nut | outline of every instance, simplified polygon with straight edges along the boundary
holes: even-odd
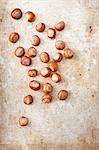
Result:
[[[31,69],[28,71],[28,75],[31,77],[36,77],[38,73],[39,72],[35,69]]]
[[[35,29],[39,32],[43,32],[45,29],[45,24],[43,23],[38,23],[35,28],[37,28]]]
[[[59,31],[63,30],[65,26],[65,25],[64,21],[61,21],[55,25],[55,29]]]
[[[33,97],[30,95],[28,95],[24,97],[24,103],[28,105],[32,103],[33,101]]]
[[[40,83],[38,81],[34,80],[32,80],[31,82],[30,80],[29,86],[32,90],[36,91],[40,89]]]
[[[13,11],[12,9],[11,15],[13,19],[17,19],[17,20],[21,18],[22,17],[22,13],[21,9],[17,8],[16,7]]]
[[[35,57],[37,55],[37,51],[34,47],[30,47],[28,50],[28,56],[31,57]]]
[[[58,41],[56,41],[55,45],[56,49],[61,50],[63,50],[65,47],[65,42],[60,40]]]
[[[56,37],[56,33],[55,29],[51,28],[49,28],[47,32],[47,36],[52,39]]]
[[[19,118],[19,125],[22,126],[27,126],[28,124],[28,118],[27,118],[23,116]]]
[[[64,51],[64,57],[67,58],[72,58],[74,54],[73,53],[71,49],[69,48],[65,48]]]
[[[44,77],[49,77],[51,73],[51,72],[50,68],[46,67],[44,67],[43,69],[42,67],[40,74]]]
[[[68,96],[68,91],[64,90],[61,90],[59,91],[57,96],[59,100],[65,100]]]
[[[25,52],[24,48],[22,47],[17,47],[15,51],[15,55],[18,57],[20,57],[24,56]]]
[[[29,11],[25,13],[26,15],[27,20],[28,22],[32,22],[35,21],[35,14],[33,12]]]
[[[60,53],[57,53],[54,57],[55,62],[61,62],[63,57],[64,56]]]
[[[53,73],[51,79],[52,77],[52,81],[56,83],[57,83],[61,81],[61,75],[58,73]]]
[[[45,63],[47,63],[48,62],[50,58],[48,53],[46,52],[42,52],[40,55],[40,60]]]
[[[52,96],[50,94],[46,94],[46,93],[41,97],[41,101],[44,103],[50,103],[52,100]]]
[[[22,56],[21,59],[21,64],[25,66],[27,66],[31,65],[32,61],[30,57],[26,56]]]
[[[58,64],[54,61],[56,60],[51,60],[48,65],[48,66],[51,70],[52,71],[54,72],[58,70]]]
[[[42,91],[45,93],[51,93],[53,90],[53,88],[51,84],[49,83],[44,83],[43,86]]]
[[[31,40],[33,46],[38,46],[40,43],[40,38],[36,35],[35,34],[32,38],[32,42]]]
[[[19,39],[20,37],[18,33],[16,32],[12,32],[9,37],[9,41],[12,43],[16,43]]]

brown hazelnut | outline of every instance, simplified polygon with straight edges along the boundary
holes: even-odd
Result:
[[[19,39],[20,37],[18,33],[16,32],[12,32],[9,37],[9,41],[12,43],[16,43]]]
[[[40,55],[40,60],[45,63],[47,63],[48,62],[50,58],[48,53],[46,52],[42,52]]]
[[[28,118],[27,118],[23,116],[19,118],[19,125],[22,126],[27,126],[28,124]]]
[[[17,57],[21,57],[24,56],[25,52],[24,48],[22,47],[17,47],[15,50],[15,54]]]
[[[65,100],[68,96],[68,91],[64,90],[61,90],[59,91],[57,96],[59,100]]]
[[[51,28],[49,28],[47,32],[47,36],[52,39],[56,37],[56,33],[55,29]]]
[[[44,103],[50,103],[52,100],[52,96],[50,94],[46,94],[46,93],[41,97],[41,101]]]
[[[71,49],[67,48],[65,48],[64,51],[64,57],[67,58],[72,58],[74,54],[73,53]]]
[[[58,73],[53,73],[52,76],[52,81],[56,83],[60,82],[61,80],[61,75]]]
[[[51,93],[53,90],[53,88],[51,84],[49,83],[44,83],[43,86],[42,91],[45,93]]]
[[[31,65],[32,61],[30,57],[26,56],[22,56],[21,59],[21,64],[25,66],[27,66]]]
[[[33,46],[38,46],[40,43],[40,39],[37,35],[33,35],[35,36],[32,36],[32,41],[31,41]]]
[[[55,62],[61,62],[63,57],[64,56],[60,53],[56,53],[58,54],[55,54],[54,58]]]
[[[35,28],[37,28],[35,29],[39,32],[43,32],[45,29],[45,24],[43,23],[38,23]]]
[[[34,47],[30,47],[28,50],[28,56],[31,57],[35,57],[37,55],[37,51]]]
[[[13,19],[17,19],[17,20],[21,18],[22,17],[22,13],[21,9],[17,8],[16,7],[13,11],[12,9],[11,15]]]
[[[34,80],[32,80],[31,82],[30,80],[29,86],[32,90],[36,91],[40,89],[40,83],[38,81]]]
[[[56,41],[55,45],[56,49],[61,50],[63,50],[65,47],[65,42],[60,40],[58,41]]]
[[[61,21],[55,25],[55,29],[59,31],[63,30],[65,26],[65,25],[64,21]]]
[[[28,105],[32,103],[33,101],[33,97],[30,95],[28,95],[24,97],[24,103]]]
[[[34,22],[35,20],[35,14],[33,12],[29,11],[27,12],[26,13],[26,17],[28,22]]]
[[[51,71],[50,68],[46,67],[44,67],[43,69],[42,67],[40,74],[44,77],[49,77],[51,75]]]
[[[58,70],[58,64],[54,61],[56,60],[51,60],[48,65],[48,67],[52,70],[50,71],[54,72]]]
[[[28,71],[28,75],[31,77],[36,77],[38,73],[39,72],[35,69],[31,69]]]

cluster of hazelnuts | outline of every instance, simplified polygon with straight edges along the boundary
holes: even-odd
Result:
[[[39,56],[40,60],[44,63],[48,63],[48,66],[41,69],[40,74],[42,77],[46,78],[50,77],[51,78],[53,82],[57,83],[61,81],[62,79],[61,75],[58,71],[58,62],[61,62],[64,55],[64,58],[68,59],[73,57],[73,53],[71,49],[66,47],[65,46],[65,42],[60,40],[57,40],[55,44],[56,49],[60,51],[61,52],[56,53],[56,54],[53,59],[50,59],[50,57],[48,53],[46,52],[42,52]],[[15,49],[15,55],[20,58],[20,61],[22,65],[26,66],[30,66],[32,62],[32,60],[31,58],[35,57],[37,54],[37,50],[35,47],[39,45],[41,40],[39,36],[37,35],[33,35],[32,38],[31,42],[32,46],[28,48],[27,56],[25,56],[25,50],[24,48],[20,46]],[[52,101],[52,97],[50,93],[53,91],[53,86],[49,83],[44,83],[42,86],[43,96],[41,97],[41,101],[44,103],[49,103]],[[60,31],[64,29],[65,28],[65,24],[64,21],[61,21],[56,24],[55,24],[54,28],[48,28],[47,33],[48,38],[53,39],[56,37],[56,31]],[[22,13],[21,9],[17,8],[15,8],[11,13],[12,18],[17,20],[21,18],[22,17]],[[29,86],[32,90],[36,91],[40,90],[41,86],[41,84],[36,80],[32,80],[31,82],[30,80]],[[58,92],[57,97],[60,100],[65,100],[68,96],[68,91],[64,89],[63,89]],[[19,40],[20,36],[17,32],[12,32],[9,37],[9,41],[13,43],[15,43]],[[29,11],[25,13],[28,22],[34,22],[36,17],[34,13],[30,11]],[[46,27],[44,23],[40,22],[35,27],[36,31],[40,32],[44,32],[45,28]],[[28,118],[27,118],[23,116],[19,118],[19,124],[22,126],[26,126],[28,123]],[[28,95],[24,97],[24,103],[28,105],[32,103],[33,101],[33,96],[29,95]],[[36,77],[39,73],[38,73],[37,69],[32,69],[28,70],[28,76],[32,77]],[[64,53],[63,54],[61,53],[62,49]]]

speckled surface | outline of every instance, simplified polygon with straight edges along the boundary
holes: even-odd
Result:
[[[36,1],[28,0],[19,0],[15,1],[11,0],[0,0],[0,47],[0,116],[1,114],[0,121],[0,149],[5,150],[9,150],[13,149],[18,150],[39,150],[43,149],[50,150],[94,150],[94,142],[92,134],[94,130],[99,128],[98,110],[99,102],[99,2],[91,0],[90,1],[84,0],[70,0],[72,1],[64,0],[59,1],[57,0],[34,0]],[[33,58],[33,63],[31,67],[25,67],[20,64],[20,60],[14,56],[14,49],[18,46],[23,46],[27,50],[31,45],[30,41],[33,34],[38,34],[41,38],[41,43],[39,47],[37,47],[38,55],[39,56],[40,52],[45,51],[49,53],[52,59],[57,50],[56,50],[54,45],[56,40],[61,39],[65,41],[67,45],[74,51],[75,55],[73,59],[69,60],[63,60],[59,65],[59,69],[62,74],[63,78],[62,83],[57,84],[57,86],[51,82],[50,79],[46,79],[46,80],[39,76],[35,78],[42,83],[46,81],[50,81],[54,86],[53,97],[53,102],[49,104],[41,104],[40,99],[41,95],[42,95],[41,91],[35,92],[29,89],[28,84],[31,79],[27,75],[28,69],[32,67],[40,70],[45,64],[41,63],[38,57]],[[10,16],[10,11],[17,7],[21,8],[24,13],[29,10],[33,11],[37,17],[34,23],[28,23],[23,13],[23,18],[17,21],[12,19]],[[64,20],[66,23],[66,28],[61,32],[57,32],[57,36],[55,40],[48,39],[46,34],[47,28],[52,26],[60,20]],[[67,101],[61,102],[56,99],[56,92],[62,88],[66,88],[70,93]],[[24,115],[29,118],[30,123],[28,127],[20,128],[17,124],[17,119],[20,115]],[[15,44],[9,43],[8,38],[9,34],[14,31],[19,32],[21,39]],[[26,106],[23,102],[23,96],[31,93],[34,97],[34,102],[31,106]],[[46,29],[44,33],[37,33],[35,30],[35,25],[39,22],[44,22],[46,25]],[[92,30],[91,32],[89,26],[92,26]]]

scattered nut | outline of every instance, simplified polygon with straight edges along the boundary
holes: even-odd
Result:
[[[40,89],[40,83],[38,81],[34,80],[32,80],[31,82],[30,80],[29,86],[32,90],[36,91]]]
[[[35,69],[31,69],[28,71],[28,75],[31,77],[36,77],[38,73],[39,72]]]
[[[12,32],[9,37],[9,41],[12,43],[16,43],[19,39],[20,37],[18,33],[16,32]]]
[[[24,48],[22,47],[17,47],[15,50],[15,54],[17,57],[21,57],[24,56],[25,52]]]
[[[60,53],[57,53],[54,57],[55,62],[61,62],[63,57],[64,56]]]
[[[49,28],[47,32],[47,36],[52,39],[56,37],[56,33],[55,29],[51,28]]]
[[[64,51],[64,57],[67,58],[72,58],[73,57],[73,53],[71,49],[67,48],[65,48]]]
[[[59,91],[57,96],[59,100],[65,100],[68,96],[68,91],[64,90],[61,90]]]
[[[40,74],[44,77],[49,77],[51,75],[51,71],[50,68],[46,67],[44,67],[43,69],[42,67]]]
[[[24,103],[28,105],[32,103],[33,101],[33,97],[30,95],[28,95],[24,97]]]
[[[57,83],[61,81],[61,75],[58,73],[53,73],[51,79],[52,77],[52,81],[56,83]]]
[[[42,91],[45,93],[51,93],[53,90],[53,88],[51,84],[49,83],[44,83],[43,86]]]
[[[56,41],[55,45],[56,49],[61,50],[63,50],[65,47],[65,42],[60,40],[58,41]]]
[[[35,21],[35,14],[33,12],[29,11],[27,12],[26,13],[26,17],[28,22],[31,22]]]
[[[50,103],[52,100],[52,96],[50,94],[46,94],[46,93],[41,97],[41,101],[44,103]]]
[[[56,60],[51,60],[48,65],[48,66],[51,70],[52,71],[54,72],[58,70],[58,64],[54,61]]]
[[[37,51],[34,47],[30,47],[28,50],[28,56],[31,57],[35,57],[37,55]]]
[[[27,66],[31,65],[32,61],[30,57],[26,56],[22,56],[21,59],[21,64],[25,66]]]
[[[39,32],[43,32],[45,29],[45,24],[43,23],[38,23],[35,28],[37,28],[35,29]]]
[[[28,118],[27,118],[23,116],[19,118],[19,125],[22,126],[27,126],[28,124]]]
[[[64,21],[61,21],[55,25],[55,29],[59,31],[63,30],[65,26],[65,25]]]
[[[33,46],[38,46],[40,43],[40,38],[36,35],[35,34],[32,38],[32,42],[31,40]]]
[[[22,17],[22,13],[21,9],[17,8],[16,7],[13,11],[12,9],[11,15],[13,19],[17,19],[17,20],[21,18]]]
[[[46,52],[42,52],[40,55],[40,60],[45,63],[47,63],[48,62],[50,58],[48,53]]]

